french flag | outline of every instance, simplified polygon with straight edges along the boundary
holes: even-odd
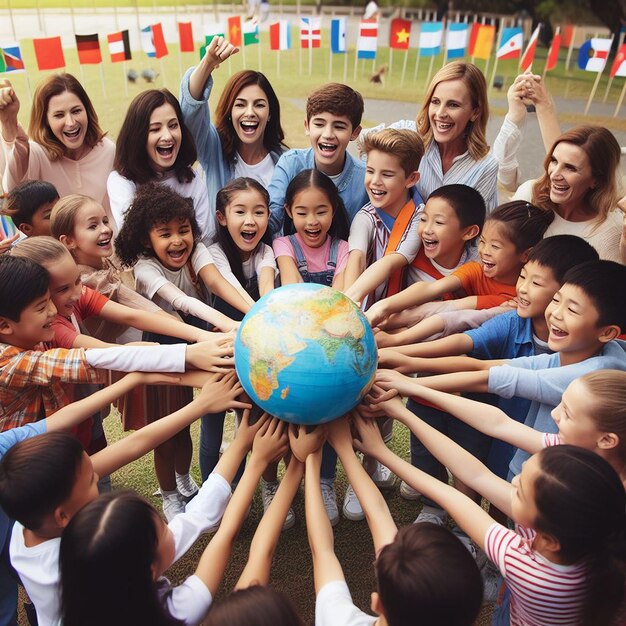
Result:
[[[347,51],[346,44],[346,20],[345,16],[340,18],[335,18],[331,20],[331,50],[333,54],[344,53]]]
[[[360,21],[359,34],[357,45],[357,58],[362,59],[375,59],[377,50],[378,24],[377,20],[373,19],[369,20],[364,19]]]

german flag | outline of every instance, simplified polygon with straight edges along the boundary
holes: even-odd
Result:
[[[79,62],[81,65],[90,64],[98,64],[102,63],[102,58],[97,34],[91,34],[89,35],[75,35]]]

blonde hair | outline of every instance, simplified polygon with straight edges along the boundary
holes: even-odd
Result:
[[[89,204],[94,204],[99,206],[97,202],[90,197],[80,194],[71,194],[60,199],[55,205],[50,216],[50,223],[51,233],[54,238],[59,239],[62,235],[71,236],[74,230],[76,215],[81,208]]]
[[[591,417],[595,421],[598,431],[616,434],[620,440],[616,450],[621,459],[626,459],[626,371],[605,369],[592,372],[581,377],[580,381],[586,386],[587,390],[594,399],[595,407]]]
[[[562,142],[574,145],[582,149],[588,157],[593,177],[596,182],[596,186],[588,190],[585,199],[589,209],[588,213],[597,219],[599,224],[605,220],[609,212],[615,208],[619,199],[617,172],[621,155],[620,145],[612,133],[604,127],[588,125],[575,127],[565,132],[558,137],[544,160],[544,173],[533,186],[532,192],[533,204],[545,210],[556,211],[557,205],[550,200],[550,177],[548,173],[548,169],[556,146]]]
[[[44,266],[61,258],[66,254],[70,254],[66,247],[56,239],[50,236],[37,236],[33,237],[29,237],[19,243],[11,249],[11,255],[17,257],[26,258],[31,260],[41,266]]]
[[[434,76],[429,86],[423,102],[422,107],[416,118],[416,124],[419,135],[423,138],[424,146],[428,147],[433,139],[433,134],[428,113],[431,100],[434,92],[439,83],[452,80],[462,80],[468,90],[472,103],[472,107],[479,110],[478,118],[473,122],[469,122],[466,129],[467,148],[470,155],[474,160],[481,160],[489,151],[489,146],[486,139],[486,127],[489,115],[486,80],[482,72],[474,64],[462,62],[451,62],[442,67]]]
[[[407,177],[413,172],[418,170],[425,151],[423,142],[418,134],[411,130],[402,130],[389,128],[377,132],[369,133],[363,138],[361,150],[366,154],[373,150],[377,150],[384,153],[397,157]]]

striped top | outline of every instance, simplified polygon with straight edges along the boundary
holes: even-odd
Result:
[[[583,564],[567,565],[553,564],[531,548],[536,532],[518,525],[515,532],[499,524],[494,524],[486,531],[485,550],[489,559],[496,564],[504,577],[511,594],[510,619],[511,626],[577,625],[581,623],[581,612],[587,585],[586,568]]]

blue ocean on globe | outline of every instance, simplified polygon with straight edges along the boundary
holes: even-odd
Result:
[[[377,364],[377,349],[370,325],[358,307],[342,293],[329,287],[307,283],[279,287],[261,298],[244,317],[235,340],[235,367],[242,386],[252,400],[268,413],[287,421],[300,424],[316,424],[330,421],[353,409],[367,392],[373,382]]]

